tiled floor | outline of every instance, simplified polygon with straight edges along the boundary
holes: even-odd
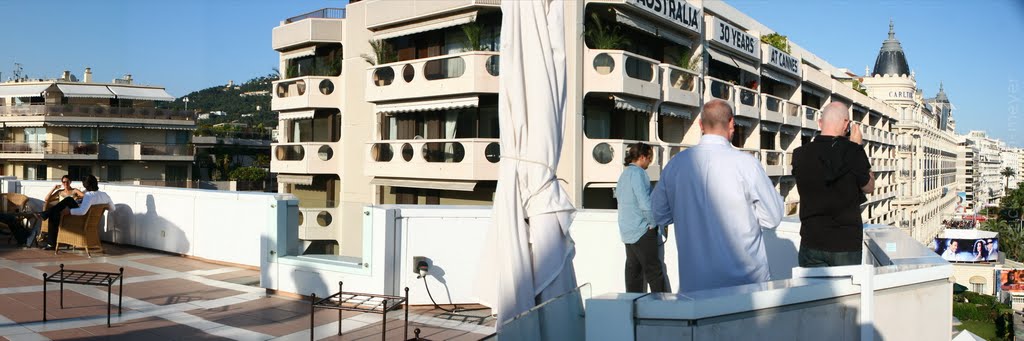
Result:
[[[106,253],[89,258],[74,252],[53,253],[35,249],[23,249],[7,244],[0,237],[0,340],[197,340],[216,339],[239,340],[308,340],[310,331],[310,302],[277,296],[267,296],[259,285],[259,271],[169,255],[131,247],[105,245]],[[409,339],[418,328],[421,337],[432,340],[477,340],[494,332],[494,321],[487,310],[466,312],[481,318],[453,318],[436,308],[415,306],[410,309]],[[42,274],[56,272],[62,262],[67,269],[116,272],[124,267],[123,315],[119,316],[115,305],[111,329],[106,326],[107,288],[65,284],[64,309],[59,306],[59,290],[55,283],[46,287],[48,322],[42,322]],[[381,340],[381,315],[344,312],[341,326],[345,335],[338,338],[338,311],[318,310],[315,315],[314,338],[328,340]],[[388,314],[386,340],[403,340],[403,313],[393,312]],[[117,303],[119,286],[113,285],[113,303]]]

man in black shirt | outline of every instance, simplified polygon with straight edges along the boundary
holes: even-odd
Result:
[[[862,145],[862,136],[858,127],[850,123],[848,107],[840,102],[833,102],[824,108],[819,123],[821,134],[808,144],[796,149],[793,156],[793,171],[800,196],[801,241],[798,255],[800,267],[840,266],[861,264],[862,232],[863,227],[860,205],[866,201],[866,194],[874,191],[874,178],[870,171],[871,166]],[[850,132],[849,138],[844,136],[848,127]]]

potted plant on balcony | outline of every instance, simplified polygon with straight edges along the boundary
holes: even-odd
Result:
[[[694,56],[694,49],[689,50],[680,54],[679,58],[677,61],[677,66],[687,70],[696,72],[697,67],[701,64],[701,58],[697,57],[695,61]],[[681,72],[677,78],[673,80],[673,86],[678,89],[694,90],[693,87],[693,80],[694,76],[692,74]]]
[[[621,33],[618,26],[615,25],[605,26],[598,14],[595,12],[591,14],[591,19],[589,23],[585,28],[584,34],[591,48],[596,49],[608,49],[617,50],[629,45],[630,43],[627,37]],[[595,58],[594,63],[594,68],[600,74],[606,74],[610,73],[614,65],[614,60],[610,58]]]
[[[777,33],[773,33],[761,36],[761,41],[782,51],[788,54],[792,53],[789,45],[787,36]]]
[[[371,65],[375,65],[391,63],[397,61],[397,54],[391,45],[383,40],[372,39],[368,42],[373,50],[374,55],[362,54],[361,56],[365,61]],[[390,82],[381,77],[379,77],[378,72],[374,72],[373,82],[378,86],[383,86],[389,84]],[[393,79],[393,70],[391,73]]]
[[[467,51],[486,51],[490,48],[482,42],[484,27],[483,25],[477,22],[464,24],[460,27],[464,35],[463,42],[464,49]]]

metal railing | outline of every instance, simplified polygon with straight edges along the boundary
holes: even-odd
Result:
[[[307,19],[315,18],[326,19],[344,19],[346,16],[346,9],[342,8],[324,8],[289,18],[285,20],[285,23],[291,23]]]
[[[55,116],[90,117],[156,119],[172,120],[195,121],[195,115],[187,111],[172,109],[150,108],[125,108],[96,105],[69,105],[31,105],[9,106],[0,106],[0,116]]]
[[[27,154],[45,154],[68,155],[97,155],[99,151],[99,144],[94,142],[78,142],[56,141],[37,141],[33,142],[0,142],[0,153]]]

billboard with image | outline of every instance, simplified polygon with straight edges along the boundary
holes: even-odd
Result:
[[[1024,269],[1000,269],[996,271],[996,277],[998,281],[1000,291],[1009,292],[1024,292]]]
[[[951,262],[983,262],[998,261],[999,242],[998,238],[961,239],[945,238],[935,238],[932,249],[944,259]]]

